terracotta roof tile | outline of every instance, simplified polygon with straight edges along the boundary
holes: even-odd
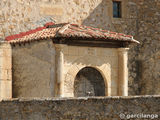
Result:
[[[6,40],[10,42],[11,43],[27,42],[37,40],[48,38],[54,38],[58,37],[69,38],[73,37],[76,38],[93,38],[93,40],[96,39],[103,39],[107,41],[107,40],[118,41],[125,41],[135,43],[140,43],[132,38],[134,37],[130,35],[126,35],[122,33],[111,32],[111,31],[99,29],[100,28],[95,28],[87,26],[80,25],[74,24],[65,23],[57,24],[51,22],[45,24],[44,27],[40,27],[33,30],[32,30],[18,34],[6,37]]]

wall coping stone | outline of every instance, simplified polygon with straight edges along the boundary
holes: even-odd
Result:
[[[77,100],[112,100],[112,99],[116,100],[123,99],[121,100],[130,99],[144,99],[155,98],[160,99],[160,95],[142,95],[140,96],[115,96],[99,97],[80,97],[78,98],[72,97],[56,98],[20,98],[4,99],[0,100],[0,102],[26,102],[37,101],[41,102],[42,101],[62,101]]]

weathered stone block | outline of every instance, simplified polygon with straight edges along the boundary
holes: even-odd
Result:
[[[63,7],[62,5],[47,5],[43,4],[41,5],[40,6],[40,13],[44,15],[51,15],[56,16],[54,15],[58,16],[62,16],[64,12]]]
[[[79,56],[83,56],[87,54],[87,47],[78,47],[78,52]]]
[[[69,46],[71,47],[68,47],[68,54],[72,56],[75,55],[73,56],[78,55],[78,47],[73,46]]]
[[[116,92],[118,91],[117,87],[113,87],[115,86],[111,87],[111,96],[117,96],[118,93]]]
[[[12,98],[12,81],[8,81],[0,79],[0,99],[8,99]]]
[[[11,81],[12,81],[12,73],[11,69],[6,69],[0,68],[0,79]]]

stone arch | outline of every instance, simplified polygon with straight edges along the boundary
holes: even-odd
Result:
[[[105,89],[105,87],[106,89],[104,79],[100,72],[96,69],[93,67],[87,67],[89,66],[82,68],[78,73],[75,78],[74,83],[74,96],[77,97],[94,96],[105,96],[105,91],[106,93]]]
[[[110,73],[108,73],[108,72],[105,68],[107,67],[105,66],[106,67],[102,66],[104,67],[92,66],[80,65],[82,66],[78,65],[72,65],[70,69],[68,71],[65,76],[64,83],[64,97],[74,97],[74,84],[75,78],[79,71],[84,68],[87,67],[91,67],[97,70],[98,71],[99,71],[103,78],[105,85],[105,96],[110,96],[110,90],[111,92],[110,87],[111,89],[110,84],[111,84],[110,77]]]

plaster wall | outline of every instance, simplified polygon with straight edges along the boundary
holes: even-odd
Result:
[[[12,47],[13,67],[12,65],[13,71],[13,98],[18,97],[53,97],[54,95],[55,66],[55,50],[53,46],[53,44],[51,40],[47,40],[45,41],[41,41],[29,43],[13,46]]]

